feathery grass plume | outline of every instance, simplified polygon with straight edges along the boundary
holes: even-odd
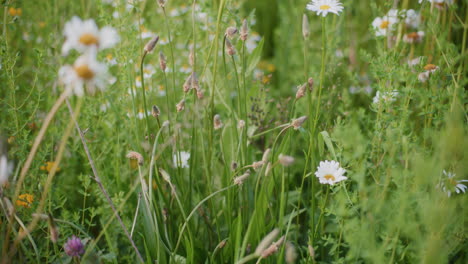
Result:
[[[228,55],[232,56],[236,54],[236,52],[234,47],[231,42],[228,38],[225,39],[226,47],[226,51]]]
[[[154,37],[148,42],[147,43],[144,48],[144,52],[147,53],[151,53],[154,49],[159,39],[159,36],[157,35]]]
[[[242,41],[246,41],[248,36],[248,24],[247,19],[244,19],[242,25],[240,32],[240,38]]]
[[[310,93],[311,92],[313,91],[314,81],[314,80],[311,76],[308,80],[308,85]]]
[[[238,32],[237,28],[232,26],[230,27],[228,27],[225,32],[225,36],[230,39],[233,39]]]
[[[253,162],[251,166],[255,171],[258,171],[264,164],[264,162],[262,161],[255,161],[257,162]]]
[[[285,236],[281,236],[280,239],[273,243],[266,249],[261,253],[261,257],[264,258],[266,258],[272,255],[277,252],[284,241],[285,240]]]
[[[243,120],[239,120],[238,123],[237,128],[238,126],[238,129],[242,130],[245,126],[245,121]]]
[[[217,130],[223,127],[223,124],[221,118],[219,114],[216,114],[213,119],[214,125],[214,129]]]
[[[261,240],[256,249],[254,253],[257,256],[261,256],[264,251],[272,244],[275,239],[279,234],[279,232],[280,232],[278,228],[275,228]]]
[[[141,166],[143,165],[144,161],[143,156],[139,153],[134,151],[130,151],[126,156],[128,158],[132,160],[136,160],[138,161],[138,165]]]
[[[153,117],[158,118],[160,114],[160,109],[155,105],[153,105],[152,108],[152,113]]]
[[[303,97],[304,96],[305,96],[306,91],[307,83],[304,84],[299,86],[298,87],[296,94],[296,99],[299,99]]]
[[[279,163],[284,166],[286,167],[291,165],[293,164],[295,159],[294,158],[294,157],[281,154],[279,154],[278,159]]]
[[[176,106],[177,113],[178,112],[180,112],[184,110],[185,108],[185,101],[183,98]]]
[[[310,36],[310,30],[308,18],[306,14],[303,14],[302,29],[303,38],[306,39]]]
[[[314,261],[315,257],[315,251],[312,245],[308,245],[308,251],[310,256]]]
[[[296,262],[298,255],[295,247],[292,243],[288,241],[286,244],[285,259],[286,263],[291,264]]]
[[[165,56],[163,52],[161,50],[159,53],[159,64],[162,71],[165,72],[166,70],[167,65],[167,61]]]
[[[298,130],[307,119],[307,116],[304,116],[300,117],[296,119],[292,120],[291,125],[294,129],[294,130]]]
[[[170,175],[163,169],[161,168],[159,168],[159,172],[163,179],[165,181],[170,184],[172,184],[171,181]]]
[[[262,157],[262,162],[265,163],[268,161],[271,151],[271,149],[269,148],[265,150]]]
[[[192,76],[193,78],[192,72],[186,79],[183,85],[183,89],[184,93],[185,93],[189,92],[192,86]]]
[[[247,170],[244,174],[235,178],[234,179],[234,184],[238,185],[242,185],[245,180],[249,177],[251,173],[250,170]]]

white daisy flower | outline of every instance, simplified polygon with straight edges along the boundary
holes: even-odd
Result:
[[[82,21],[79,17],[75,16],[69,21],[65,25],[63,34],[64,33],[66,40],[62,48],[62,53],[64,56],[68,54],[70,50],[74,49],[80,52],[85,52],[91,49],[97,49],[101,50],[113,47],[120,40],[116,30],[114,28],[107,26],[99,29],[93,19]]]
[[[334,185],[334,184],[347,179],[348,178],[343,175],[346,171],[345,169],[341,168],[339,163],[336,161],[331,161],[325,160],[327,161],[321,161],[315,173],[316,176],[319,180],[321,184],[327,184]]]
[[[468,180],[460,180],[458,181],[453,178],[457,175],[451,172],[447,172],[443,169],[443,174],[448,177],[445,179],[441,180],[437,187],[442,189],[447,194],[449,198],[454,191],[458,194],[461,192],[465,193],[467,186],[461,183],[464,182],[468,182]]]
[[[324,17],[329,13],[333,13],[337,15],[341,12],[342,12],[343,8],[342,4],[337,0],[312,0],[306,7],[308,10],[316,12],[318,16],[322,15]]]
[[[373,22],[372,21],[372,25],[376,32],[375,31],[376,36],[385,36],[389,33],[388,32],[393,30],[394,26],[398,21],[397,17],[393,16],[388,16],[387,14],[387,16],[375,18]]]
[[[189,168],[188,160],[190,159],[190,153],[183,151],[179,152],[178,152],[173,155],[173,162],[176,167],[185,168]]]
[[[94,94],[97,88],[102,91],[104,91],[111,79],[106,65],[97,61],[94,53],[89,53],[79,57],[73,65],[66,65],[61,67],[59,71],[59,80],[69,92],[74,93],[78,96],[82,96],[85,92],[84,87],[86,87],[86,92],[92,95]]]
[[[383,92],[377,91],[377,92],[373,99],[373,104],[377,104],[381,102],[388,103],[390,103],[396,101],[396,97],[398,96],[398,91],[394,90],[394,91],[387,92]]]
[[[414,28],[418,28],[421,22],[421,16],[419,13],[412,9],[410,9],[406,11],[405,18],[405,24],[409,27]]]
[[[12,172],[13,168],[13,164],[7,160],[7,159],[6,155],[2,155],[1,157],[0,155],[0,186],[7,182],[9,176]]]

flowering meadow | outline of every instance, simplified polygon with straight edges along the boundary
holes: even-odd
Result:
[[[33,263],[204,263],[266,263],[468,263],[468,193],[468,139],[466,91],[468,84],[468,0],[276,0],[2,0],[0,32],[0,264]]]

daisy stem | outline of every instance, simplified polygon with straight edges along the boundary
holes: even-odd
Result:
[[[148,110],[146,102],[146,94],[144,82],[144,65],[144,60],[147,54],[147,52],[145,51],[142,56],[140,66],[141,85],[142,89],[143,99],[144,115],[145,115],[148,141],[150,141],[150,130],[148,114]]]

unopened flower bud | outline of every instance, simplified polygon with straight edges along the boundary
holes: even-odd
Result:
[[[238,177],[234,178],[234,184],[238,185],[242,185],[245,180],[249,177],[251,172],[249,171],[251,170],[247,170],[244,174]]]
[[[240,32],[240,38],[242,41],[246,41],[246,40],[248,36],[248,24],[246,19],[244,19],[242,25]]]
[[[192,74],[190,74],[185,81],[183,85],[183,89],[184,93],[186,93],[190,91],[192,84]]]
[[[302,30],[303,38],[306,39],[308,38],[310,34],[310,30],[308,18],[306,14],[303,15]]]
[[[294,159],[293,157],[281,154],[278,156],[278,160],[281,165],[285,166],[289,166],[293,164],[294,163]]]
[[[203,91],[202,89],[198,89],[197,88],[196,93],[198,99],[203,99],[204,96]]]
[[[226,30],[225,34],[226,36],[227,37],[231,39],[236,35],[238,31],[236,27],[228,27]]]
[[[197,90],[200,88],[199,85],[198,77],[196,73],[197,72],[193,72],[191,75],[191,88]]]
[[[177,113],[178,112],[180,112],[184,110],[185,108],[185,101],[183,98],[176,106]]]
[[[223,123],[222,122],[219,114],[216,114],[213,119],[214,123],[214,129],[217,130],[223,127]]]
[[[242,130],[245,126],[245,121],[243,120],[239,120],[238,123],[238,127],[237,125],[238,129]]]
[[[236,54],[235,48],[234,47],[230,41],[230,40],[226,38],[225,41],[226,39],[226,51],[228,55],[232,56]]]
[[[156,36],[154,37],[145,45],[144,50],[146,53],[151,53],[155,47],[159,39],[159,36]]]
[[[251,166],[252,166],[252,168],[256,171],[260,169],[260,167],[261,169],[264,163],[263,161],[256,161],[258,162],[253,162]]]
[[[158,3],[160,7],[164,7],[166,2],[166,0],[158,0]]]
[[[160,114],[160,109],[155,105],[153,105],[152,109],[152,113],[153,117],[158,118],[158,117]]]
[[[309,91],[310,90],[312,92],[314,84],[314,81],[312,77],[311,76],[308,80]]]
[[[167,66],[166,62],[166,58],[164,54],[162,53],[164,52],[160,52],[159,55],[159,61],[160,67],[163,72],[165,72]]]
[[[291,126],[295,127],[294,128],[294,130],[298,130],[307,119],[307,116],[304,116],[300,117],[296,119],[295,119],[291,122]]]
[[[304,95],[305,97],[307,83],[304,84],[298,87],[298,89],[296,93],[296,99],[299,99],[303,97]]]
[[[131,151],[125,156],[130,159],[136,160],[138,161],[138,165],[141,166],[142,166],[144,161],[143,157],[140,153],[133,151]]]

